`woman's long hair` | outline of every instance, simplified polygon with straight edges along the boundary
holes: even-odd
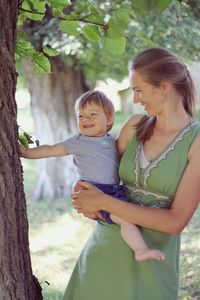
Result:
[[[195,89],[193,81],[189,72],[186,65],[179,61],[179,59],[172,53],[169,50],[161,48],[151,48],[143,51],[139,53],[129,65],[130,70],[140,72],[144,77],[146,81],[154,86],[159,86],[162,81],[167,81],[171,83],[181,97],[184,108],[187,113],[190,117],[194,117],[194,110],[196,99]],[[156,120],[156,116],[154,117],[145,116],[140,120],[136,126],[136,137],[138,141],[144,141],[150,138],[154,128]]]

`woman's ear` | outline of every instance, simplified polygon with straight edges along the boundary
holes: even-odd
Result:
[[[164,80],[160,83],[159,87],[161,90],[165,92],[165,91],[169,91],[171,89],[172,85],[169,81]]]

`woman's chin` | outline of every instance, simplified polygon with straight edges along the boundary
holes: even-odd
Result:
[[[157,116],[157,114],[156,113],[151,111],[152,110],[146,109],[148,110],[145,110],[148,116],[151,117]]]

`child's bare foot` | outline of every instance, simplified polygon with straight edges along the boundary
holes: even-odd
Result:
[[[150,259],[153,259],[161,261],[165,259],[164,253],[156,249],[152,249],[146,248],[147,249],[143,249],[139,251],[135,252],[135,259],[138,261],[142,261]]]

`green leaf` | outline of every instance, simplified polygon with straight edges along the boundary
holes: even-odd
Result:
[[[41,2],[38,0],[31,1],[29,0],[28,2],[24,1],[22,4],[22,8],[26,10],[31,11],[31,13],[27,12],[24,12],[27,18],[34,20],[39,21],[43,19],[46,8],[45,7],[45,2]]]
[[[172,1],[173,0],[161,0],[163,1],[157,0],[154,8],[155,8],[156,11],[161,13],[162,12],[167,8]]]
[[[118,23],[118,25],[124,29],[128,26],[129,22],[129,11],[127,9],[123,9],[118,11],[114,14],[114,17]]]
[[[16,55],[20,57],[27,57],[32,58],[32,57],[36,52],[31,43],[27,41],[19,41],[21,40],[17,41],[16,46]]]
[[[91,6],[91,15],[87,17],[87,21],[88,20],[92,22],[97,22],[95,23],[103,24],[104,22],[104,16],[102,12],[96,7],[95,6]]]
[[[146,16],[152,9],[155,1],[143,0],[135,0],[133,3],[133,8],[135,9],[136,15],[138,15],[142,17]]]
[[[54,7],[54,8],[59,10],[60,8],[61,10],[69,6],[70,5],[71,5],[70,1],[66,0],[48,0],[48,3]]]
[[[17,25],[20,26],[23,24],[26,19],[26,17],[25,13],[21,12],[19,15],[17,22]]]
[[[136,0],[133,2],[133,6],[135,10],[136,14],[142,17],[148,15],[151,10],[155,10],[160,13],[167,8],[172,1],[173,0],[155,0],[151,1],[147,0]]]
[[[44,17],[44,15],[40,14],[38,14],[34,13],[36,14],[25,12],[26,17],[32,20],[37,21],[41,21]]]
[[[65,21],[61,21],[59,24],[59,29],[64,32],[68,33],[69,35],[76,36],[79,32],[77,30],[78,25],[79,27],[79,22],[77,21],[63,20]]]
[[[99,41],[101,37],[100,31],[99,30],[97,26],[91,25],[88,25],[84,26],[84,27],[82,31],[83,34],[89,41],[94,42],[99,42]]]
[[[27,137],[23,134],[25,133],[20,133],[18,138],[21,145],[25,147],[25,148],[29,148],[29,145]]]
[[[51,57],[59,55],[60,53],[54,49],[53,49],[49,47],[44,47],[43,50],[43,52],[50,56],[53,56]]]
[[[99,43],[100,48],[103,48],[110,53],[115,56],[123,54],[125,50],[126,44],[126,39],[123,37],[118,38],[114,39],[108,38],[109,37],[104,37]]]
[[[41,53],[35,53],[33,56],[33,61],[32,59],[34,66],[34,68],[37,74],[39,74],[50,73],[51,71],[51,66],[49,60]]]
[[[53,16],[59,19],[60,18],[65,18],[66,16],[61,9],[53,8],[52,11]]]
[[[123,35],[125,30],[128,26],[129,22],[129,11],[126,9],[122,9],[124,10],[119,10],[113,14],[113,15],[110,19],[108,25],[109,23],[109,28],[106,32],[106,34],[108,37],[115,38],[119,37]]]

